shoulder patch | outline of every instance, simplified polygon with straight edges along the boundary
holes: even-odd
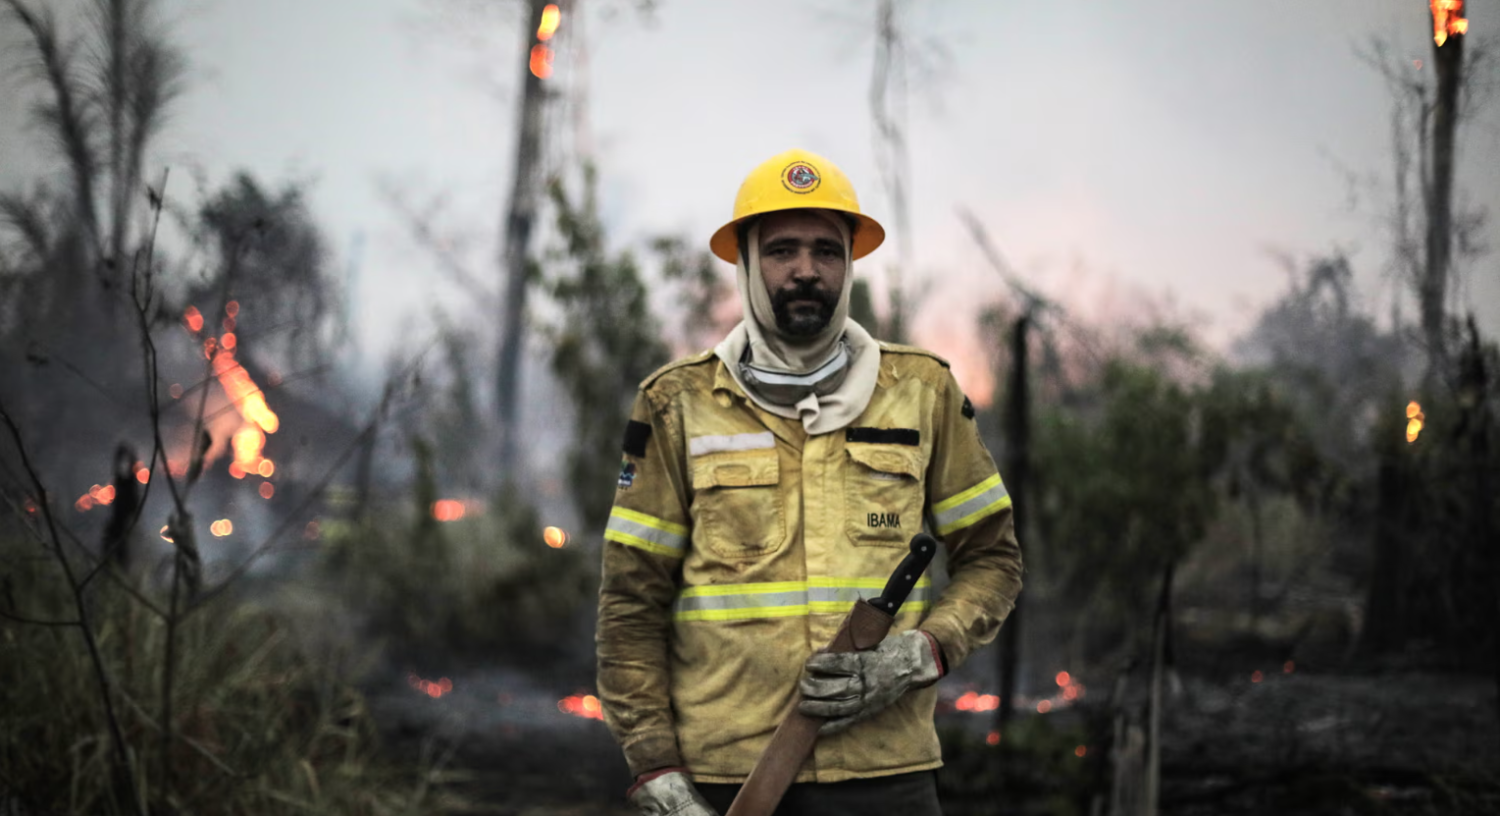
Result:
[[[627,424],[623,442],[623,451],[628,454],[640,458],[646,455],[646,447],[652,433],[651,425],[634,420],[630,420]]]
[[[711,348],[697,354],[676,360],[665,365],[658,369],[641,382],[640,389],[647,389],[664,375],[674,370],[711,361],[716,359],[715,350]]]
[[[928,350],[913,346],[891,343],[884,341],[879,341],[879,345],[883,353],[907,354],[927,357],[933,359],[945,368],[949,368],[950,364],[946,359]]]

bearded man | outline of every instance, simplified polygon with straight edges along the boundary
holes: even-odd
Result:
[[[791,707],[827,722],[776,814],[940,814],[933,770],[942,764],[933,718],[937,680],[995,637],[1021,588],[1021,565],[1009,497],[977,430],[974,411],[941,358],[921,349],[878,341],[848,315],[854,261],[872,252],[885,238],[880,224],[861,212],[851,183],[831,161],[797,149],[769,159],[750,173],[737,194],[733,218],[710,238],[715,255],[735,265],[744,318],[715,349],[667,365],[642,382],[624,440],[624,459],[604,544],[597,635],[598,685],[603,711],[637,781],[627,795],[648,816],[711,816],[725,811]],[[856,600],[876,596],[924,524],[945,543],[949,581],[940,596],[924,577],[901,608],[889,635],[871,652],[821,653]]]

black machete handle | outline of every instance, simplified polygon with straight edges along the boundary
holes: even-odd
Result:
[[[910,550],[890,577],[880,595],[868,602],[873,606],[889,615],[894,616],[906,599],[935,555],[938,544],[937,540],[928,533],[923,532],[917,534],[910,543]]]

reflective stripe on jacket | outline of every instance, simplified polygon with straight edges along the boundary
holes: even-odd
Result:
[[[683,764],[701,782],[742,782],[792,703],[802,664],[813,651],[827,644],[855,600],[876,596],[925,521],[946,543],[948,581],[939,596],[929,573],[903,606],[892,632],[920,627],[939,640],[950,669],[994,637],[1020,589],[1021,555],[1014,537],[1009,496],[979,435],[969,406],[943,361],[919,349],[883,344],[876,391],[865,411],[845,430],[809,437],[799,424],[754,407],[711,351],[670,365],[645,380],[637,399],[615,502],[605,533],[598,631],[599,692],[605,716],[634,773]],[[908,693],[881,714],[818,742],[797,780],[828,782],[930,769],[942,764],[932,717],[937,692],[931,687]]]

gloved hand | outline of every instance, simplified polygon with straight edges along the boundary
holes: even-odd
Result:
[[[702,798],[683,769],[672,768],[642,775],[627,793],[628,800],[638,808],[641,816],[720,816],[717,812]]]
[[[895,701],[910,688],[920,688],[936,682],[942,674],[936,641],[920,630],[909,630],[886,638],[872,651],[837,653],[817,652],[806,661],[799,686],[803,699],[798,706],[802,714],[828,719],[818,730],[823,735],[837,733],[877,713]]]

